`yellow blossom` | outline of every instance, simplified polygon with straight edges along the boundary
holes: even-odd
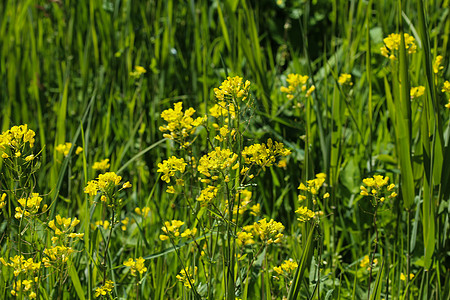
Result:
[[[250,83],[248,80],[244,82],[242,77],[237,76],[235,77],[229,77],[224,81],[222,83],[219,88],[215,88],[214,91],[216,97],[218,101],[222,101],[231,102],[232,99],[244,101],[247,99],[250,87]]]
[[[200,158],[197,169],[202,174],[208,177],[215,176],[211,173],[216,173],[227,168],[232,166],[239,156],[228,149],[221,149],[220,147],[216,147],[214,150],[205,155]],[[213,180],[219,179],[218,177],[214,177]]]
[[[125,266],[130,267],[132,277],[137,275],[136,272],[139,272],[140,276],[141,275],[148,270],[147,269],[144,264],[145,260],[145,259],[141,257],[138,257],[140,258],[134,260],[131,258],[130,258],[126,261],[124,263]]]
[[[351,75],[346,73],[342,73],[339,77],[338,79],[338,83],[341,85],[349,85],[349,86],[353,85],[353,82],[351,80],[352,76]]]
[[[103,170],[103,171],[109,168],[110,167],[109,160],[110,159],[104,159],[99,162],[94,162],[92,169],[97,170]]]
[[[184,286],[190,289],[193,284],[195,283],[194,276],[196,275],[197,271],[197,266],[196,268],[195,266],[193,271],[190,267],[187,271],[184,269],[182,269],[178,275],[176,277],[179,281],[183,283]]]
[[[201,190],[200,194],[196,199],[196,200],[202,203],[202,206],[205,206],[209,204],[216,196],[218,191],[217,187],[213,186],[209,186],[202,190]]]
[[[245,158],[245,163],[250,165],[255,164],[260,166],[263,168],[272,166],[275,162],[278,156],[287,156],[292,152],[283,146],[285,145],[276,141],[274,143],[270,137],[265,145],[264,143],[258,144],[254,144],[250,146],[245,147],[241,154]]]
[[[141,209],[142,208],[136,207],[135,210],[136,214],[137,214],[145,218],[145,216],[146,218],[149,212],[150,212],[150,208],[146,206]]]
[[[315,216],[315,213],[307,208],[306,206],[300,206],[295,212],[298,216],[297,220],[300,222],[304,222],[308,221]]]
[[[135,66],[134,71],[130,72],[130,76],[132,77],[139,78],[142,74],[146,73],[146,69],[144,67],[140,66]]]
[[[443,87],[441,91],[444,92],[450,93],[450,83],[449,81],[445,81],[443,85]]]
[[[272,218],[268,223],[266,219],[263,219],[253,224],[253,231],[263,242],[268,244],[277,243],[281,242],[281,238],[283,237],[282,231],[283,231],[285,227],[280,222],[276,222]]]
[[[65,142],[67,143],[57,145],[55,149],[57,152],[61,153],[65,156],[67,156],[68,155],[70,150],[72,146],[72,143],[68,142]]]
[[[164,137],[174,140],[177,140],[188,137],[189,135],[194,133],[195,129],[203,123],[204,119],[203,117],[199,117],[195,120],[191,117],[195,112],[194,108],[190,108],[183,112],[182,109],[183,102],[179,102],[174,104],[174,109],[170,109],[164,110],[161,114],[161,118],[167,122],[167,125],[160,126],[159,129],[162,132],[169,132],[169,134],[164,134]]]
[[[83,148],[79,146],[78,146],[75,152],[76,155],[79,155],[83,150]]]
[[[95,288],[95,293],[94,295],[96,298],[101,296],[105,296],[111,292],[114,286],[114,285],[113,281],[109,280],[106,280],[105,284],[103,286]]]
[[[405,274],[403,273],[400,274],[400,278],[402,281],[406,281],[406,279],[407,279]],[[415,276],[414,274],[410,273],[409,276],[409,280],[412,280]]]
[[[423,95],[425,91],[425,87],[423,86],[419,86],[417,87],[412,87],[410,91],[410,95],[411,99],[414,99],[419,97]]]
[[[298,268],[298,264],[291,259],[288,260],[286,260],[278,267],[274,267],[274,269],[273,270],[280,275],[284,274],[288,274]]]
[[[400,49],[399,48],[401,43],[401,35],[397,33],[393,33],[383,40],[384,42],[384,46],[380,49],[382,55],[391,59],[391,60],[395,60],[396,58],[395,53],[396,55],[395,51]],[[414,37],[413,37],[406,33],[404,33],[405,49],[409,51],[406,52],[409,54],[415,53],[417,49],[417,45],[416,45]]]
[[[440,73],[438,72],[444,68],[445,67],[441,66],[443,60],[443,56],[439,55],[435,58],[435,59],[433,63],[433,71],[435,74]]]
[[[180,236],[184,238],[185,237],[194,237],[197,232],[197,229],[196,228],[188,229],[190,228],[186,229],[183,233],[182,232]]]
[[[42,199],[43,198],[39,197],[39,193],[33,193],[32,192],[31,197],[25,198],[20,198],[18,201],[21,206],[21,207],[17,206],[15,209],[16,212],[14,216],[17,219],[19,219],[23,217],[23,216],[27,217],[38,213]]]
[[[184,222],[179,220],[173,220],[171,221],[166,221],[161,229],[166,235],[160,235],[160,239],[163,240],[167,240],[168,238],[169,237],[165,236],[169,234],[175,237],[181,236],[180,235],[179,228],[184,225]]]
[[[183,158],[179,158],[179,159],[174,156],[172,156],[172,157],[168,159],[163,161],[162,163],[158,163],[158,168],[157,172],[162,173],[163,173],[162,177],[161,178],[162,180],[168,183],[170,182],[170,177],[176,176],[175,175],[178,170],[180,173],[184,173],[187,164],[184,160]]]

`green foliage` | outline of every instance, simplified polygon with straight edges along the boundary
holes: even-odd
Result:
[[[450,30],[448,1],[302,1],[268,0],[102,1],[7,1],[0,2],[0,109],[1,113],[0,164],[0,232],[1,240],[0,295],[4,298],[29,298],[48,299],[134,298],[139,299],[302,299],[447,299],[450,294],[449,225],[450,220],[449,117],[450,77],[448,53]],[[213,202],[203,206],[196,200],[206,187],[205,174],[197,170],[197,162],[219,145],[238,155],[239,169],[222,169]],[[238,110],[238,118],[231,122],[231,109],[215,119],[209,109],[220,100],[214,90],[228,77],[238,76],[250,81],[248,100]],[[185,139],[178,140],[160,127],[168,125],[161,113],[179,103],[196,110],[193,118],[206,116]],[[263,220],[281,222],[284,227],[281,243],[239,245],[239,233],[251,233],[245,227]],[[270,141],[282,143],[292,153],[284,158],[278,155],[272,166],[253,163],[251,172],[240,174],[251,154],[244,148]],[[174,184],[168,184],[159,164],[174,156],[185,159],[187,172]],[[18,145],[5,142],[6,132],[24,123],[36,134],[34,148],[23,139]],[[186,223],[171,233],[197,228],[198,232],[187,237],[160,237],[170,231],[165,221],[180,220]],[[108,171],[121,176],[120,185],[103,187],[91,182]],[[227,213],[241,205],[236,191],[251,190],[250,203],[244,215]],[[12,260],[17,254],[33,260],[26,272],[15,274]],[[51,224],[59,228],[57,216],[81,220],[60,236]],[[374,175],[389,177],[389,184],[370,185]],[[66,251],[67,260],[52,260],[50,251]],[[108,158],[110,166],[93,170],[94,163]],[[281,268],[290,257],[297,265],[294,271]],[[397,48],[386,38],[392,33],[399,33]],[[222,128],[227,124],[230,131],[221,135],[213,123]],[[424,86],[423,95],[418,96],[410,88]],[[84,192],[90,182],[97,192],[90,195]],[[249,208],[258,203],[261,211],[254,216]],[[435,67],[435,59],[443,55],[442,68]],[[418,48],[411,51],[410,36]],[[125,189],[122,184],[128,180],[133,187]]]

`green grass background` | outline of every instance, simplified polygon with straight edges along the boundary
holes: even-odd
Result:
[[[156,165],[172,154],[172,144],[162,139],[160,113],[178,100],[204,114],[213,100],[213,91],[228,74],[241,76],[251,81],[255,107],[249,138],[262,141],[269,137],[285,143],[293,152],[285,169],[269,169],[257,181],[257,198],[265,215],[282,222],[293,235],[300,232],[294,224],[298,184],[321,172],[328,174],[327,182],[331,197],[325,207],[321,241],[314,241],[313,249],[323,248],[322,259],[329,263],[320,281],[314,279],[314,263],[309,260],[299,287],[300,299],[367,299],[368,279],[360,274],[359,261],[369,253],[374,237],[372,217],[366,213],[372,207],[358,194],[362,179],[375,174],[387,175],[400,186],[400,197],[378,226],[385,238],[378,277],[371,281],[374,299],[450,299],[449,218],[450,206],[449,129],[449,112],[444,107],[448,100],[441,90],[442,82],[449,78],[448,39],[450,35],[449,4],[447,0],[413,1],[254,1],[238,0],[216,1],[132,1],[128,0],[54,1],[9,0],[0,2],[0,92],[1,130],[25,123],[37,133],[37,148],[43,148],[41,170],[37,175],[37,189],[56,202],[51,214],[78,215],[85,229],[96,216],[89,213],[83,187],[95,175],[91,169],[93,162],[111,158],[111,168],[135,185],[126,205],[128,213],[136,207],[149,206],[153,212],[142,228],[129,235],[117,235],[111,247],[113,262],[119,266],[126,252],[149,258],[150,271],[141,289],[145,299],[189,298],[173,278],[180,270],[167,262],[176,259],[172,252],[159,254],[165,247],[158,238],[162,220],[155,211],[164,212],[163,220],[184,215],[183,206],[174,205],[156,171]],[[289,73],[308,74],[316,87],[311,104],[304,111],[296,110],[279,90]],[[417,39],[418,52],[410,56],[400,53],[397,69],[379,51],[387,34],[402,31],[411,34]],[[70,299],[79,279],[77,294],[91,299],[96,275],[83,257],[76,257],[64,299]],[[72,154],[62,161],[54,146],[70,141],[85,149],[83,157]],[[337,83],[339,73],[352,73],[354,85],[350,93],[345,93]],[[426,95],[419,101],[409,101],[409,86],[426,85]],[[444,69],[440,77],[434,77],[431,66],[436,55],[444,55]],[[261,280],[250,287],[249,299],[260,299]],[[138,64],[148,71],[137,80],[129,75]],[[115,292],[123,297],[129,292],[125,278],[115,278],[123,283]],[[400,275],[409,271],[417,275],[407,288]],[[92,249],[100,243],[100,232],[96,231],[87,241]],[[300,257],[302,250],[293,240],[286,246]],[[10,295],[3,279],[0,283],[0,295]],[[300,136],[309,136],[308,145]]]

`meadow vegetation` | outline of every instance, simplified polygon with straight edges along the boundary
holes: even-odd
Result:
[[[436,299],[450,299],[450,135],[449,0],[393,1],[284,0],[94,1],[7,1],[0,2],[0,246],[0,299]]]

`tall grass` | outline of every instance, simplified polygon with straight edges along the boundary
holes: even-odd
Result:
[[[84,241],[75,245],[77,252],[70,260],[63,287],[57,288],[58,278],[49,276],[41,286],[39,298],[92,299],[105,269],[116,284],[112,297],[152,299],[238,298],[314,299],[450,299],[449,226],[449,116],[445,106],[449,95],[441,91],[445,80],[450,78],[447,53],[450,30],[448,1],[231,1],[42,1],[8,1],[0,2],[0,93],[1,127],[3,132],[15,125],[26,124],[37,133],[35,149],[43,149],[40,155],[40,171],[35,173],[35,184],[30,190],[40,191],[50,208],[47,219],[42,220],[42,232],[48,229],[45,224],[57,215],[80,218]],[[176,102],[195,108],[198,115],[206,114],[214,101],[214,90],[228,76],[241,76],[251,81],[251,93],[255,100],[242,138],[253,144],[271,138],[281,142],[292,151],[284,168],[268,168],[252,181],[253,201],[262,206],[262,216],[284,223],[286,238],[281,246],[249,251],[244,258],[234,258],[233,247],[215,267],[223,266],[229,273],[186,288],[175,279],[181,269],[193,267],[198,258],[187,259],[189,253],[197,251],[194,241],[172,246],[159,240],[164,221],[191,217],[188,207],[180,198],[168,193],[157,172],[157,164],[177,153],[177,147],[158,130],[164,123],[159,114]],[[118,219],[129,218],[128,230],[122,232],[118,223],[113,230],[93,225],[96,221],[108,219],[108,211],[93,207],[83,189],[96,175],[92,163],[110,158],[111,169],[133,184],[132,191],[122,195],[125,201]],[[316,205],[309,196],[308,207],[319,205],[324,214],[317,225],[298,225],[294,211],[303,205],[297,199],[299,183],[313,179],[320,171],[328,174],[324,188],[331,196]],[[384,206],[374,207],[368,199],[360,195],[362,180],[378,174],[389,177],[397,186],[399,196]],[[409,55],[402,45],[394,62],[381,55],[382,40],[391,33],[407,33],[415,37],[418,52]],[[289,99],[280,90],[290,73],[309,75],[308,84],[317,88],[310,97]],[[2,255],[5,259],[16,254],[3,210],[0,224]],[[129,257],[144,257],[148,270],[140,279],[130,276],[122,261]],[[9,298],[14,275],[4,264],[0,270],[0,296]],[[298,262],[298,268],[288,277],[280,279],[273,269],[289,257]],[[195,153],[199,157],[212,150],[207,133],[200,131]],[[222,237],[218,234],[208,246],[216,254],[224,244],[232,245],[232,236]],[[84,148],[81,155],[75,155],[76,146],[64,157],[55,148],[66,141]],[[1,161],[0,193],[10,193],[6,165]],[[425,86],[425,95],[411,100],[410,87]],[[434,74],[433,63],[438,54],[444,57],[443,70]],[[339,84],[341,73],[351,73],[353,86]],[[134,212],[136,208],[150,207],[148,218]],[[134,77],[135,66],[145,67],[146,73]],[[369,271],[363,263],[366,254],[373,266]],[[103,253],[110,231],[113,235],[108,249]],[[49,246],[51,236],[46,233],[44,246]],[[243,272],[244,265],[253,267]]]

